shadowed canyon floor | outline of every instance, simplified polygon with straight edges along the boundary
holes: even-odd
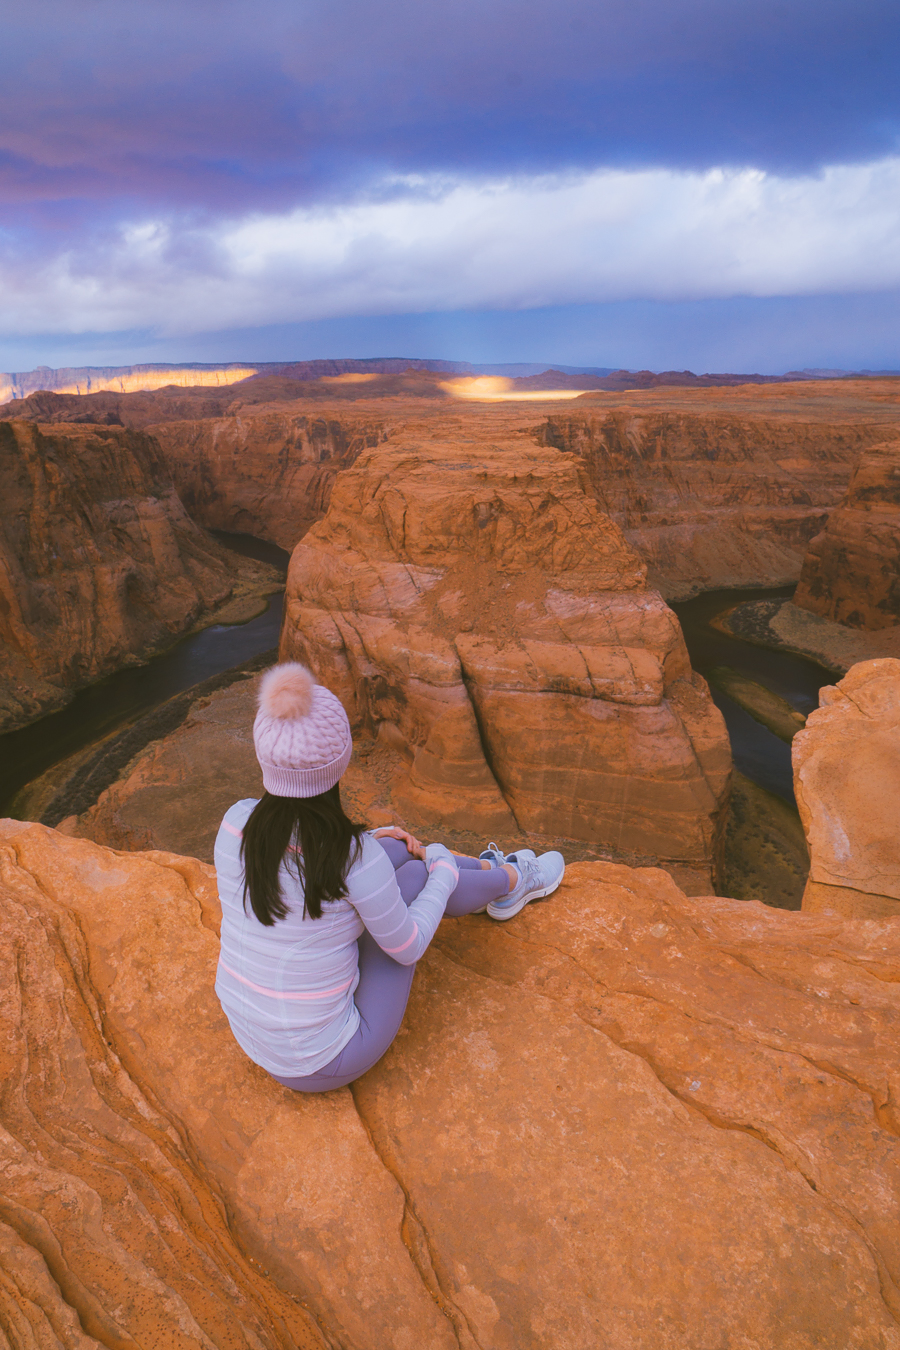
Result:
[[[574,865],[557,895],[502,927],[481,916],[444,923],[418,971],[403,1031],[380,1064],[353,1087],[321,1097],[294,1097],[242,1056],[213,997],[217,910],[212,869],[172,854],[117,854],[33,824],[0,826],[3,993],[4,1317],[65,1345],[342,1346],[349,1350],[409,1350],[422,1345],[502,1350],[714,1350],[739,1343],[774,1350],[900,1347],[900,1159],[896,1038],[900,981],[900,925],[781,913],[752,903],[685,897],[664,873],[599,863]]]

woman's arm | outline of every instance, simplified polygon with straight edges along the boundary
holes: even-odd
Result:
[[[348,898],[357,910],[365,926],[385,953],[402,965],[414,964],[426,950],[443,915],[447,900],[457,883],[458,873],[452,854],[441,845],[428,845],[426,864],[429,868],[429,875],[421,891],[408,907],[403,901],[390,860],[381,848],[371,850],[372,856],[365,858],[361,867],[354,868],[348,878]]]

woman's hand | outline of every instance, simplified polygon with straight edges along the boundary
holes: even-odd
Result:
[[[405,844],[409,853],[416,858],[425,861],[425,846],[409,832],[398,826],[394,825],[387,827],[381,827],[371,832],[375,838],[388,837],[397,839]]]

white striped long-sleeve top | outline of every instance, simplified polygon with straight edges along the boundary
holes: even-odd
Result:
[[[429,846],[430,877],[408,909],[400,894],[392,864],[378,841],[365,834],[360,853],[347,874],[348,898],[324,904],[320,920],[303,916],[303,888],[293,863],[289,870],[283,862],[279,874],[282,895],[290,910],[287,916],[268,927],[259,922],[244,897],[245,877],[240,855],[242,830],[257,800],[245,798],[228,809],[218,832],[214,855],[222,913],[221,948],[215,989],[237,1042],[252,1060],[279,1077],[305,1077],[326,1065],[346,1046],[360,1023],[353,995],[359,981],[357,941],[365,926],[385,952],[402,964],[413,964],[425,951],[437,927],[458,876],[451,853],[439,846]]]

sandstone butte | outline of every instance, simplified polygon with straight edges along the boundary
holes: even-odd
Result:
[[[615,525],[583,491],[574,458],[549,449],[499,441],[490,448],[432,441],[426,446],[387,444],[364,453],[337,477],[326,516],[310,530],[291,555],[280,658],[302,660],[342,699],[356,733],[374,733],[405,756],[409,766],[395,799],[406,816],[436,828],[478,825],[484,832],[508,837],[518,831],[582,840],[679,864],[698,890],[709,891],[731,767],[728,734],[703,678],[693,673],[677,619],[656,591],[646,588],[646,568]]]
[[[288,549],[326,508],[335,473],[363,450],[386,440],[433,439],[490,445],[494,440],[553,445],[584,461],[587,487],[648,564],[650,580],[670,600],[708,589],[787,584],[798,579],[807,545],[845,494],[853,465],[868,447],[898,437],[900,394],[897,380],[840,380],[717,389],[662,389],[590,394],[569,402],[461,403],[449,396],[442,375],[410,371],[404,375],[356,376],[303,381],[260,376],[223,389],[175,389],[129,394],[99,393],[80,398],[40,393],[15,403],[17,417],[114,419],[157,436],[182,499],[202,525],[261,534]]]
[[[900,624],[900,442],[891,441],[869,448],[855,465],[845,499],[829,515],[824,530],[811,541],[794,598],[794,604],[820,616],[860,629],[879,630]]]
[[[605,863],[575,864],[555,897],[498,926],[482,915],[445,923],[419,967],[402,1032],[380,1064],[350,1089],[315,1097],[292,1096],[246,1059],[234,1042],[213,993],[218,913],[213,870],[191,858],[162,853],[122,854],[35,824],[0,823],[0,1047],[3,1195],[0,1205],[0,1325],[11,1346],[272,1350],[460,1350],[896,1350],[900,1345],[900,1131],[897,1037],[900,1008],[900,923],[780,911],[716,897],[687,898],[664,872]]]
[[[900,918],[900,660],[884,658],[856,664],[837,685],[820,690],[820,706],[807,720],[806,729],[794,738],[792,752],[796,798],[810,850],[810,871],[803,899],[803,910],[863,918]]]
[[[274,588],[268,567],[227,554],[187,516],[153,438],[121,427],[73,426],[41,429],[29,422],[0,422],[0,730],[6,730],[65,703],[72,689],[151,654],[241,590]]]

